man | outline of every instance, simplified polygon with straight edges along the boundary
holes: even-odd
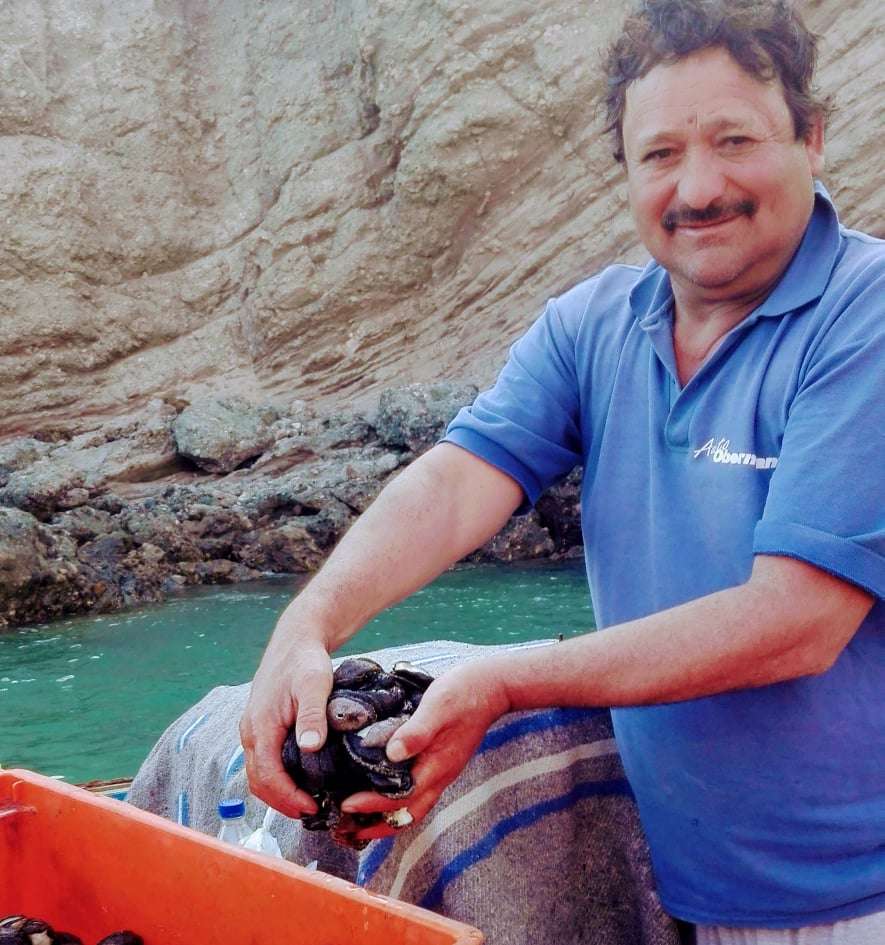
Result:
[[[281,770],[278,747],[295,716],[301,745],[309,749],[324,741],[330,653],[380,610],[411,593],[488,538],[579,462],[584,465],[582,512],[588,574],[601,630],[553,647],[505,655],[456,669],[433,683],[419,710],[387,747],[391,758],[415,756],[416,792],[407,806],[420,819],[466,763],[490,724],[506,711],[547,706],[611,706],[618,742],[648,836],[663,906],[676,917],[696,924],[699,942],[792,942],[803,927],[801,942],[885,942],[885,489],[885,395],[885,243],[840,228],[830,199],[814,179],[822,171],[824,107],[811,94],[815,41],[787,5],[769,0],[646,0],[610,53],[608,106],[639,235],[655,260],[643,270],[615,265],[556,299],[514,349],[496,385],[454,420],[446,437],[386,489],[282,617],[259,669],[241,729],[252,789],[291,816],[314,807]],[[363,793],[348,801],[352,810],[386,810],[401,804]]]

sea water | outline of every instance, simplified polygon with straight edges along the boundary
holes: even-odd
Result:
[[[74,782],[132,776],[165,727],[214,686],[247,682],[254,673],[275,621],[305,579],[288,577],[226,587],[193,588],[162,603],[104,616],[74,618],[0,633],[0,766],[22,766]],[[490,644],[575,635],[593,628],[594,620],[581,561],[553,564],[459,567],[372,621],[339,653],[355,653],[406,643],[438,639]]]

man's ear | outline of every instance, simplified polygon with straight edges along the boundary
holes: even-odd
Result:
[[[824,117],[819,112],[812,120],[809,128],[804,137],[804,143],[809,162],[810,169],[813,177],[819,177],[825,167],[824,146]]]

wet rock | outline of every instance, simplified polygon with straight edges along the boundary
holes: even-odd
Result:
[[[178,453],[196,464],[199,468],[212,473],[224,473],[232,471],[245,462],[259,456],[273,444],[272,425],[278,418],[273,408],[256,406],[240,398],[202,399],[183,410],[173,424],[172,429]]]
[[[183,527],[177,516],[170,512],[156,509],[149,511],[136,508],[120,516],[120,523],[138,544],[149,543],[161,548],[171,561],[198,561],[203,559],[204,555],[199,546]]]
[[[116,531],[80,545],[77,554],[77,558],[92,569],[92,571],[106,581],[113,582],[115,571],[132,549],[134,544],[131,536],[121,531]]]
[[[166,578],[171,570],[164,551],[155,545],[146,543],[131,551],[122,559],[115,578],[126,606],[145,602],[160,601],[165,597],[163,588]]]
[[[450,409],[433,414],[426,388],[415,385],[408,396],[389,401],[391,418],[398,410],[396,446],[382,444],[374,427],[359,414],[304,418],[304,437],[315,443],[302,460],[279,474],[264,461],[226,475],[176,472],[170,479],[132,485],[121,482],[95,496],[82,481],[88,465],[74,471],[66,460],[126,439],[133,443],[144,441],[138,430],[127,423],[111,424],[51,446],[49,454],[13,472],[2,494],[21,502],[49,521],[47,532],[33,532],[46,546],[43,563],[33,561],[33,542],[22,544],[23,568],[34,568],[35,583],[11,593],[4,620],[18,622],[71,612],[105,612],[141,601],[153,601],[185,585],[245,581],[267,573],[315,572],[352,522],[414,454],[405,442],[417,449],[442,433]],[[537,511],[514,521],[469,560],[513,561],[548,556],[565,557],[580,547],[580,475],[576,472],[539,501]],[[155,420],[161,429],[170,411],[164,407]],[[14,556],[14,542],[7,544],[7,556]],[[52,466],[60,450],[65,462]],[[29,459],[34,455],[25,448],[18,454]]]
[[[229,584],[258,579],[262,576],[261,572],[251,568],[241,563],[224,559],[185,563],[179,566],[178,572],[170,577],[173,587],[178,585],[177,577],[182,576],[188,583],[203,584]]]
[[[375,425],[380,442],[386,446],[403,448],[419,454],[432,446],[442,437],[448,424],[462,407],[472,403],[478,392],[478,388],[471,384],[461,384],[449,382],[439,382],[431,384],[417,384],[386,390],[381,394]]]
[[[313,536],[310,529],[311,519],[306,517],[295,517],[284,524],[244,538],[236,552],[238,558],[244,565],[255,570],[287,573],[310,572],[317,570],[325,559],[329,547]]]
[[[58,535],[27,512],[18,509],[0,508],[0,627],[32,620],[45,620],[80,609],[91,601],[79,582],[79,570],[75,555],[77,546],[71,539]]]
[[[197,547],[202,556],[211,559],[217,559],[231,557],[245,535],[252,531],[253,524],[249,517],[243,513],[235,510],[201,505],[189,507],[188,520],[182,525],[183,533],[191,543]]]

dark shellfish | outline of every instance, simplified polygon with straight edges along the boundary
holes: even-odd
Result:
[[[365,658],[344,659],[335,671],[327,708],[329,731],[325,745],[318,752],[302,752],[297,745],[294,726],[289,732],[282,748],[283,766],[297,785],[311,795],[318,807],[317,813],[300,818],[306,830],[330,830],[333,838],[342,844],[359,848],[366,844],[355,839],[354,833],[362,827],[378,823],[383,819],[381,814],[345,814],[340,809],[341,800],[359,791],[372,790],[391,798],[404,798],[414,789],[410,761],[395,763],[387,759],[385,746],[392,735],[414,712],[433,677],[409,663],[399,661],[388,673],[375,661]]]
[[[42,920],[21,915],[14,915],[4,918],[0,923],[0,945],[54,945],[56,938],[56,934],[51,926]]]
[[[22,915],[11,915],[0,920],[0,945],[83,945],[82,939],[72,933],[55,930],[43,920]],[[144,945],[143,939],[135,933],[127,930],[121,930],[102,939],[97,945]]]

